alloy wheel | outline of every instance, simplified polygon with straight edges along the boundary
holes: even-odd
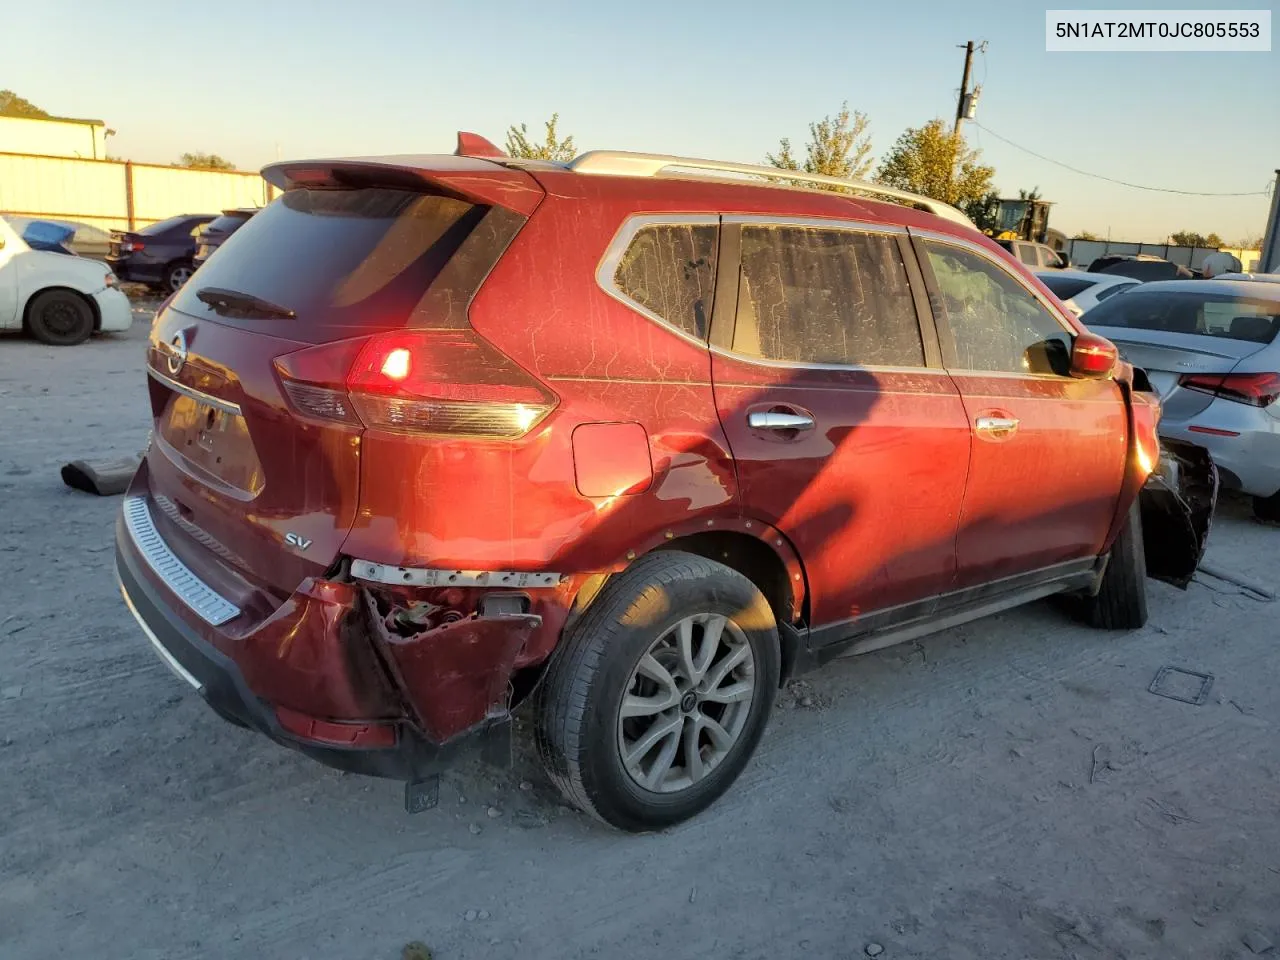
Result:
[[[658,793],[676,793],[693,787],[724,762],[739,742],[757,694],[755,663],[751,647],[743,631],[727,617],[716,614],[698,614],[684,617],[658,637],[639,660],[630,677],[620,706],[617,728],[617,745],[624,770],[639,787]]]

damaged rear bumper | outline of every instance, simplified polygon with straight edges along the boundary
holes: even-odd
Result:
[[[143,563],[123,519],[117,525],[116,568],[125,602],[161,659],[227,721],[251,729],[331,767],[355,773],[413,782],[435,775],[464,753],[483,749],[491,737],[497,747],[509,742],[508,686],[513,663],[540,617],[463,620],[407,639],[351,628],[365,618],[367,597],[356,585],[310,580],[275,614],[245,636],[208,636],[179,612],[179,603]],[[495,762],[501,751],[489,751],[487,757]]]
[[[1219,483],[1218,471],[1208,451],[1204,448],[1184,441],[1162,438],[1159,462],[1148,478],[1139,496],[1148,576],[1185,588],[1192,579],[1204,553],[1218,495]]]

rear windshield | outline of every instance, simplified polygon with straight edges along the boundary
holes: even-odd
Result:
[[[1122,296],[1110,299],[1087,312],[1087,323],[1091,326],[1104,326],[1210,336],[1259,343],[1271,343],[1280,327],[1280,302],[1189,291],[1164,291],[1136,288]]]
[[[216,232],[229,233],[234,231],[246,222],[250,218],[244,216],[224,215],[216,218],[206,225],[204,229],[210,232]]]
[[[1094,285],[1094,281],[1075,278],[1051,275],[1039,275],[1039,279],[1061,300],[1068,300],[1085,290]]]
[[[143,236],[158,236],[180,227],[186,226],[190,229],[196,229],[200,224],[200,220],[183,215],[171,218],[154,223],[140,229],[137,233]]]
[[[221,246],[217,257],[202,266],[197,280],[184,286],[174,302],[174,308],[189,315],[222,318],[196,296],[202,289],[217,288],[259,299],[296,313],[296,319],[271,323],[314,323],[328,326],[403,325],[426,289],[488,209],[449,197],[385,188],[347,190],[290,190],[239,227]]]

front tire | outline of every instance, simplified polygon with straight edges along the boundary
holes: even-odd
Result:
[[[47,290],[37,294],[32,300],[27,315],[27,329],[34,338],[46,344],[57,346],[70,346],[79,344],[88,339],[93,332],[95,323],[93,309],[84,297],[72,290]]]
[[[763,734],[779,682],[780,650],[776,624],[767,601],[748,579],[724,565],[689,553],[659,552],[640,559],[608,585],[586,614],[565,633],[540,690],[538,749],[548,776],[571,804],[620,830],[639,831],[664,828],[696,815],[722,795],[744,769]]]
[[[1146,565],[1140,508],[1135,500],[1124,527],[1114,542],[1098,595],[1086,599],[1086,611],[1089,622],[1095,627],[1112,630],[1126,630],[1142,628],[1146,624],[1148,617],[1146,590]]]

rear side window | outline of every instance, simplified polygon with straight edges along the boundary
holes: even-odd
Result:
[[[218,316],[197,297],[201,289],[218,288],[266,301],[297,314],[290,324],[393,327],[404,324],[426,290],[488,210],[457,199],[396,189],[365,188],[349,190],[291,190],[238,227],[219,249],[219,254],[200,269],[198,281],[184,286],[173,304],[177,310],[196,316]]]
[[[1031,266],[1039,266],[1037,247],[1026,244],[1019,244],[1017,248],[1018,256],[1023,264]]]
[[[1280,328],[1280,302],[1189,291],[1167,291],[1137,289],[1096,307],[1087,314],[1090,326],[1105,326],[1217,337],[1265,344],[1272,342]]]
[[[642,227],[636,234],[624,253],[614,273],[613,284],[619,292],[649,313],[696,339],[705,340],[708,334],[710,310],[714,288],[718,226],[711,224],[660,224]]]
[[[745,225],[742,229],[740,279],[733,348],[736,353],[777,361],[849,365],[924,366],[924,352],[907,273],[894,237],[848,230],[801,227]]]
[[[927,241],[923,242],[944,306],[955,349],[954,368],[961,370],[1068,375],[1070,363],[1071,335],[1043,305],[1005,269],[983,256],[955,246]]]
[[[1075,278],[1043,275],[1038,278],[1060,299],[1066,301],[1094,285],[1092,281]]]

